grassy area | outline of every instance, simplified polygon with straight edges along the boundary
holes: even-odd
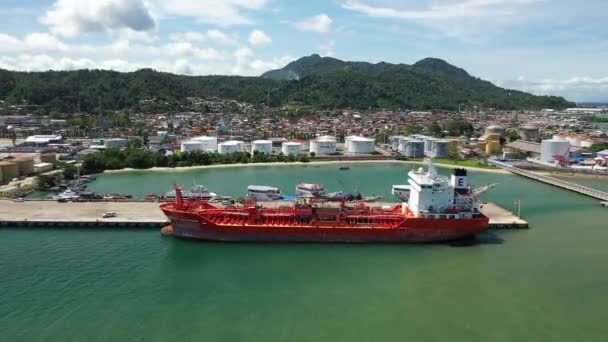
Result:
[[[464,159],[442,158],[435,159],[436,164],[452,165],[456,166],[469,167],[483,168],[490,169],[497,169],[497,167],[493,165],[487,163],[482,160],[474,159]]]

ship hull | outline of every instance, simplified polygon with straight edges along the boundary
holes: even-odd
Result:
[[[184,212],[178,213],[164,212],[170,219],[173,233],[176,237],[214,241],[235,242],[278,242],[282,243],[291,242],[340,243],[421,243],[451,241],[476,235],[488,229],[489,225],[488,218],[484,217],[462,220],[407,218],[400,226],[392,228],[350,227],[334,227],[330,225],[318,226],[297,226],[235,225],[217,225],[207,221],[196,215]]]

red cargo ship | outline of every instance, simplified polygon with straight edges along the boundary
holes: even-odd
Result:
[[[428,172],[421,169],[408,173],[411,192],[409,202],[391,206],[375,207],[363,204],[350,205],[343,202],[327,202],[322,198],[302,198],[285,206],[279,206],[275,203],[266,204],[249,201],[243,205],[231,206],[213,205],[205,201],[195,200],[184,201],[180,188],[176,186],[176,202],[160,205],[171,224],[169,228],[174,236],[215,241],[286,242],[407,243],[448,241],[476,235],[488,229],[490,220],[479,212],[479,203],[475,194],[469,188],[465,169],[456,170],[450,179],[437,175],[431,159]]]

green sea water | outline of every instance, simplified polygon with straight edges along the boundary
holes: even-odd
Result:
[[[523,212],[532,229],[525,231],[496,231],[481,236],[479,245],[463,247],[445,245],[403,245],[233,244],[194,242],[162,237],[156,231],[55,229],[0,229],[0,341],[607,341],[606,315],[608,311],[608,209],[600,207],[595,200],[515,176],[473,172],[474,184],[502,183],[483,197],[512,209],[513,199],[523,200]],[[194,180],[219,193],[234,196],[243,195],[248,184],[278,185],[287,193],[299,181],[322,182],[331,190],[360,189],[363,193],[390,196],[390,185],[404,183],[407,169],[402,165],[353,165],[349,171],[338,171],[337,166],[309,167],[265,167],[164,172],[136,172],[101,176],[90,188],[104,192],[129,192],[140,195],[167,190],[174,181],[189,186]]]

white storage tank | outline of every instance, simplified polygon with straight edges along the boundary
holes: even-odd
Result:
[[[441,158],[450,156],[449,155],[449,147],[450,141],[448,140],[437,140],[433,142],[433,146],[432,150],[433,156]]]
[[[348,153],[355,154],[372,154],[375,150],[375,141],[374,139],[356,136],[350,138],[347,145],[347,149]]]
[[[302,143],[298,142],[284,142],[282,145],[282,153],[287,156],[292,155],[297,155],[301,154],[303,150],[303,146]]]
[[[336,154],[336,148],[337,142],[335,138],[331,136],[322,136],[310,142],[310,153],[314,152],[316,154]]]
[[[198,141],[195,141],[191,140],[189,141],[185,141],[181,142],[181,152],[186,152],[199,151],[204,150],[204,144]]]
[[[398,151],[402,140],[407,138],[403,136],[391,136],[388,138],[389,144],[390,146],[393,151]]]
[[[219,144],[218,145],[218,152],[221,154],[228,154],[242,151],[242,146],[243,142],[239,141],[227,141]]]
[[[199,142],[203,144],[203,148],[202,149],[209,152],[214,152],[218,150],[218,142],[217,137],[207,136],[202,136],[198,137],[195,137],[190,140]]]
[[[433,152],[433,148],[434,142],[438,139],[432,138],[427,138],[423,140],[424,142],[424,154],[427,156],[431,156]]]
[[[570,143],[562,139],[550,139],[542,141],[541,146],[541,153],[540,160],[547,162],[551,162],[561,157],[569,160]]]
[[[403,152],[400,152],[407,158],[420,158],[424,156],[424,141],[420,140],[411,140],[407,141],[404,147]]]
[[[272,141],[266,140],[256,140],[252,142],[252,151],[251,149],[252,156],[255,152],[267,154],[271,154],[272,152]]]

